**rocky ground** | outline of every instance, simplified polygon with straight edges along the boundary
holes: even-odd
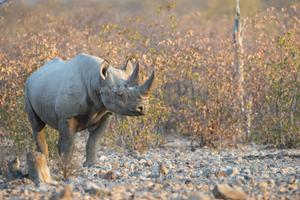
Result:
[[[0,180],[0,199],[73,199],[109,199],[212,199],[216,198],[229,199],[300,199],[300,150],[287,150],[269,149],[254,145],[241,147],[237,149],[229,149],[215,150],[207,148],[199,148],[191,150],[189,141],[181,139],[174,139],[160,148],[152,149],[142,154],[134,151],[128,151],[120,152],[107,147],[102,147],[99,152],[97,165],[91,168],[75,167],[75,173],[63,182],[59,173],[59,166],[57,162],[51,161],[50,166],[53,178],[57,180],[52,184],[41,184],[37,186],[30,180],[25,178],[8,181],[1,175]],[[76,160],[83,162],[83,143],[79,137],[77,144],[77,154]],[[21,160],[21,166],[26,162]]]

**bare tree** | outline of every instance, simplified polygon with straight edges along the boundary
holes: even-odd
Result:
[[[237,85],[237,95],[239,99],[240,111],[240,113],[239,113],[241,117],[239,123],[239,127],[241,134],[242,132],[246,134],[246,138],[249,139],[250,134],[251,130],[251,119],[252,101],[250,95],[247,95],[245,89],[245,75],[243,55],[244,55],[243,42],[243,31],[246,23],[241,21],[240,8],[240,1],[236,0],[236,6],[234,24],[233,40],[234,46],[234,59],[235,65],[234,76],[234,80]]]

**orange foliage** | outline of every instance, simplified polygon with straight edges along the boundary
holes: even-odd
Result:
[[[223,18],[213,23],[204,23],[203,15],[195,11],[179,16],[175,11],[175,4],[159,7],[159,10],[144,9],[142,14],[125,15],[106,4],[94,2],[81,3],[77,1],[73,4],[50,2],[27,6],[12,3],[0,12],[4,13],[0,21],[0,65],[1,105],[0,118],[4,126],[14,135],[28,135],[30,131],[22,106],[22,101],[24,82],[27,76],[39,67],[47,60],[57,56],[67,59],[81,52],[97,55],[111,61],[115,66],[120,66],[127,57],[133,56],[139,59],[145,74],[155,67],[156,73],[155,90],[151,98],[152,104],[148,115],[142,118],[117,117],[109,132],[113,135],[123,135],[125,142],[129,142],[132,148],[146,148],[152,143],[159,143],[161,134],[175,133],[193,137],[203,145],[215,145],[227,141],[236,142],[242,137],[238,134],[239,106],[233,75],[232,18]],[[252,137],[257,141],[292,147],[300,143],[300,85],[299,81],[300,65],[300,21],[298,13],[299,4],[281,10],[273,8],[265,10],[248,19],[244,37],[246,80],[246,93],[252,97]],[[16,22],[11,21],[12,15],[9,11],[14,9],[18,11]]]

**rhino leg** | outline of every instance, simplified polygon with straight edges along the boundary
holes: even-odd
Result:
[[[37,150],[46,156],[47,159],[49,157],[48,146],[46,141],[45,132],[45,128],[46,127],[42,128],[39,132],[35,133],[34,134],[37,145]]]
[[[100,123],[95,127],[89,128],[89,136],[86,147],[86,160],[83,164],[84,167],[89,167],[95,164],[96,160],[96,154],[98,149],[98,145],[100,136],[104,133],[106,129],[109,125],[112,118],[112,114],[110,113],[106,113],[101,119]]]
[[[38,151],[42,153],[48,158],[49,154],[48,150],[48,146],[46,142],[45,131],[45,124],[38,116],[34,111],[31,105],[29,100],[26,97],[25,100],[25,105],[26,109],[33,132],[33,136],[36,143],[37,149]]]
[[[59,134],[58,149],[59,153],[62,158],[63,161],[67,163],[71,161],[74,148],[74,139],[77,127],[78,122],[77,121],[75,118],[70,118],[72,119],[65,120],[61,120],[59,123]]]

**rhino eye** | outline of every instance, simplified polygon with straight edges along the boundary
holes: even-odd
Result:
[[[121,98],[125,97],[124,96],[124,93],[122,92],[116,92],[116,95]]]
[[[118,92],[117,95],[117,96],[121,101],[126,102],[127,100],[127,99],[126,95],[122,92]]]

